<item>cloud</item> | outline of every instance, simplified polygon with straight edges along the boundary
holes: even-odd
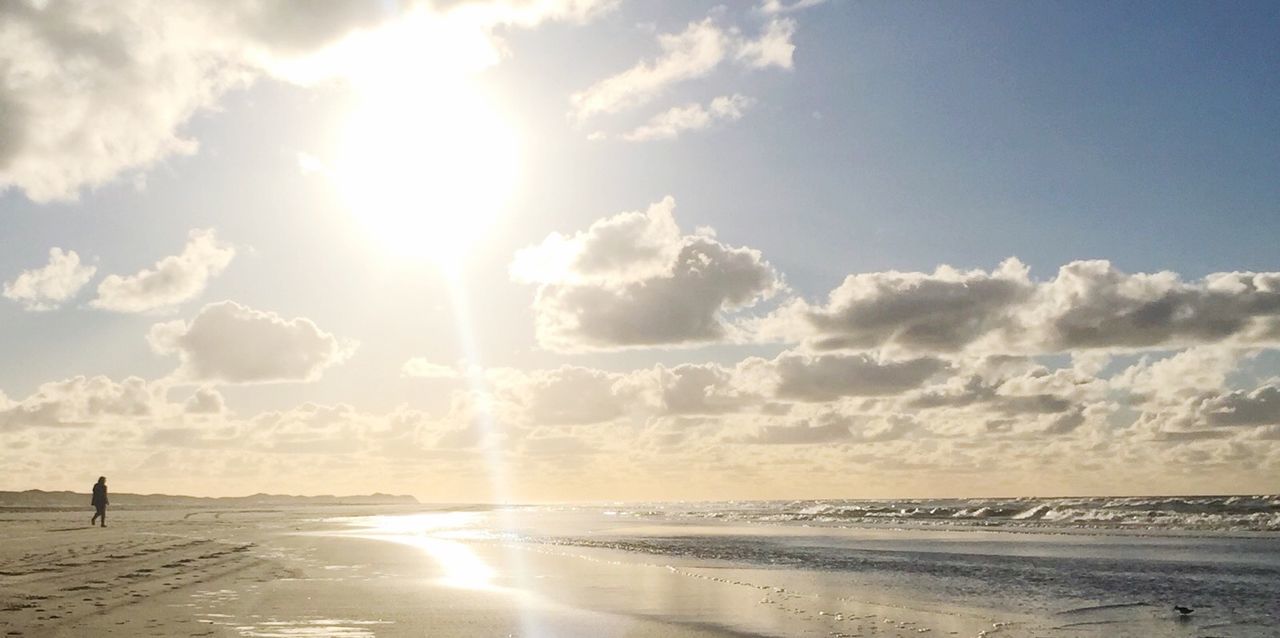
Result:
[[[817,350],[898,346],[912,351],[954,352],[1007,323],[1017,303],[1030,296],[1034,289],[1025,266],[1015,258],[1011,258],[989,273],[979,270],[961,271],[942,265],[933,274],[891,271],[850,275],[831,293],[825,306],[811,307],[802,304],[779,315],[797,314],[807,324],[810,343]]]
[[[898,394],[919,387],[932,376],[947,369],[948,363],[939,359],[926,357],[897,361],[881,361],[867,354],[829,354],[813,356],[789,352],[780,355],[768,364],[776,377],[775,394],[778,398],[814,402],[832,401],[844,397],[866,397]]]
[[[766,68],[771,66],[789,70],[793,67],[793,55],[796,47],[792,42],[796,27],[796,21],[789,19],[774,19],[769,22],[758,39],[742,41],[739,45],[735,58],[750,68],[759,69]]]
[[[679,34],[659,34],[658,43],[664,54],[655,59],[638,63],[630,69],[600,81],[588,88],[571,96],[570,100],[575,118],[581,120],[597,114],[609,113],[644,104],[673,84],[707,75],[723,60],[730,46],[729,36],[708,17],[700,22],[691,23]]]
[[[406,361],[401,368],[401,377],[432,379],[457,379],[460,375],[456,368],[433,363],[422,357],[415,357]]]
[[[753,105],[755,101],[751,98],[736,94],[714,98],[706,107],[696,103],[672,108],[651,118],[647,123],[621,136],[626,141],[637,142],[676,139],[682,132],[706,129],[718,121],[735,121],[742,117],[745,110]]]
[[[197,414],[206,415],[223,413],[226,409],[224,397],[215,389],[211,387],[201,387],[183,404],[184,410],[187,414]]]
[[[621,418],[640,404],[640,388],[625,375],[576,366],[565,365],[551,370],[537,370],[511,378],[505,386],[499,389],[500,394],[513,403],[530,423],[545,425],[582,425],[608,422]]]
[[[94,275],[97,269],[93,266],[82,266],[79,257],[75,251],[64,251],[56,247],[49,250],[49,263],[41,268],[22,271],[14,280],[5,283],[3,289],[3,297],[22,303],[25,309],[31,311],[44,311],[56,308],[66,301],[74,297],[79,291]]]
[[[773,445],[811,445],[841,443],[855,444],[880,443],[900,440],[921,429],[920,423],[913,417],[901,415],[879,416],[857,415],[828,410],[810,417],[793,420],[793,424],[783,425],[769,424],[758,426],[755,431],[739,439],[741,443]]]
[[[1271,384],[1263,386],[1247,392],[1238,390],[1214,397],[1202,403],[1199,409],[1210,426],[1247,426],[1280,425],[1280,385]]]
[[[890,271],[850,275],[830,295],[826,304],[814,306],[802,301],[792,302],[754,326],[757,340],[803,341],[816,350],[895,348],[915,352],[949,353],[953,352],[1039,354],[1095,350],[1116,352],[1183,348],[1196,345],[1230,342],[1239,346],[1274,343],[1280,336],[1280,273],[1220,272],[1188,283],[1172,272],[1126,274],[1104,260],[1067,263],[1051,281],[1032,282],[1026,267],[1012,257],[993,271],[961,271],[942,265],[933,274]]]
[[[1036,348],[1046,351],[1062,351],[1087,348],[1137,349],[1183,346],[1218,342],[1235,337],[1249,341],[1261,336],[1280,319],[1280,273],[1214,273],[1197,282],[1184,282],[1173,272],[1125,274],[1104,260],[1074,262],[1062,267],[1055,279],[1041,286],[1034,305],[1024,310],[1022,321]]]
[[[725,245],[708,233],[681,236],[673,218],[674,200],[668,197],[643,214],[632,212],[597,221],[589,229],[569,237],[553,234],[541,244],[519,251],[510,269],[515,280],[538,284],[534,305],[537,340],[542,347],[559,351],[605,350],[632,347],[679,346],[725,340],[731,331],[724,314],[750,306],[783,288],[779,275],[756,250]]]
[[[99,283],[97,298],[90,303],[93,307],[117,312],[138,313],[168,308],[195,298],[203,292],[209,280],[223,271],[235,255],[235,249],[230,245],[219,241],[212,229],[190,231],[188,241],[181,255],[164,257],[150,269],[144,269],[131,276],[109,275]]]
[[[1253,389],[1227,389],[1205,392],[1177,403],[1148,404],[1135,422],[1134,432],[1144,433],[1157,440],[1182,444],[1205,440],[1236,438],[1243,434],[1257,440],[1268,440],[1280,426],[1280,384],[1273,380]]]
[[[790,69],[795,48],[791,41],[795,28],[794,21],[787,19],[771,20],[757,40],[745,38],[735,29],[723,29],[711,18],[688,24],[681,33],[660,34],[657,38],[662,54],[654,59],[640,61],[630,68],[600,81],[570,96],[571,114],[579,122],[597,115],[614,113],[647,104],[674,85],[708,75],[727,59],[732,59],[752,70],[773,67]],[[654,119],[677,119],[683,115],[669,111]],[[682,117],[687,121],[691,114],[685,113]]]
[[[829,443],[851,442],[853,438],[850,431],[850,424],[845,420],[837,420],[823,424],[813,424],[807,421],[798,425],[782,426],[764,426],[755,434],[743,440],[747,443],[774,445],[807,445]]]
[[[356,342],[339,339],[319,329],[311,320],[304,318],[285,319],[274,313],[258,311],[230,301],[206,305],[190,323],[181,320],[153,325],[147,339],[156,353],[178,355],[181,364],[172,377],[183,382],[241,384],[292,381],[314,381],[327,368],[345,361],[355,350]]]
[[[777,14],[794,12],[823,4],[829,0],[794,0],[790,3],[786,3],[781,0],[764,0],[758,9],[765,14]]]
[[[335,78],[357,81],[392,68],[402,59],[423,56],[445,61],[435,66],[474,70],[493,63],[501,56],[493,31],[501,25],[529,27],[549,19],[581,20],[614,3],[577,0],[524,3],[492,2],[453,3],[443,12],[409,2],[389,10],[384,3],[355,0],[334,0],[303,8],[279,2],[176,0],[160,11],[142,0],[40,2],[17,0],[0,3],[0,188],[17,187],[36,202],[75,199],[82,189],[99,187],[128,172],[137,175],[167,158],[196,153],[200,143],[183,130],[194,114],[215,107],[221,96],[265,76],[305,84]],[[448,30],[449,39],[436,38],[433,30]]]
[[[33,427],[86,427],[104,420],[114,420],[148,418],[164,412],[164,388],[135,377],[130,377],[118,383],[104,376],[76,376],[65,380],[41,384],[33,394],[18,402],[0,402],[0,432]]]
[[[742,386],[737,378],[736,370],[713,364],[682,364],[671,368],[659,366],[654,370],[659,389],[658,402],[661,413],[666,415],[721,414],[739,411],[747,407],[761,403],[763,398],[760,394]]]
[[[1140,403],[1163,404],[1178,404],[1188,399],[1224,390],[1227,386],[1228,375],[1236,370],[1243,359],[1250,357],[1252,353],[1218,344],[1192,347],[1167,357],[1151,360],[1145,356],[1138,362],[1108,380],[1112,387],[1129,393],[1132,400]]]

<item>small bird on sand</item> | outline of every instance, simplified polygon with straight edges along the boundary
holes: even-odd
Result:
[[[1191,614],[1195,609],[1183,606],[1177,606],[1177,605],[1172,608],[1183,616]]]

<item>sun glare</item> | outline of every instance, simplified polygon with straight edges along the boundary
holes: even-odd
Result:
[[[358,109],[349,117],[333,167],[334,176],[348,206],[383,245],[399,254],[435,261],[445,267],[455,267],[499,217],[518,175],[518,150],[514,130],[488,100],[463,79],[422,86],[365,91]]]

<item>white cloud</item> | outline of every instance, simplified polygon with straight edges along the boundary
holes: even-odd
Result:
[[[1113,377],[1109,381],[1112,387],[1128,393],[1138,402],[1156,404],[1176,404],[1200,395],[1226,390],[1228,375],[1237,369],[1241,360],[1248,357],[1251,353],[1217,344],[1189,348],[1167,357],[1151,360],[1146,357]]]
[[[705,107],[696,103],[672,108],[651,118],[647,123],[621,136],[626,141],[639,142],[657,140],[676,139],[682,132],[706,129],[718,121],[735,121],[742,117],[745,110],[754,104],[754,99],[738,94],[716,97]]]
[[[744,38],[737,29],[723,29],[710,17],[691,23],[680,33],[660,34],[657,39],[663,55],[651,60],[642,60],[629,69],[599,81],[570,97],[571,113],[579,122],[597,115],[614,113],[646,104],[677,84],[706,76],[727,59],[732,59],[752,70],[770,67],[792,68],[794,21],[787,19],[771,19],[757,39]],[[692,114],[669,111],[656,117],[689,120]]]
[[[289,381],[311,381],[317,379],[326,368],[344,362],[355,350],[356,342],[339,339],[319,329],[311,320],[304,318],[285,319],[274,313],[257,311],[229,300],[205,306],[189,323],[181,320],[153,325],[147,339],[156,353],[177,355],[182,363],[172,376],[176,381],[238,384]]]
[[[223,271],[235,255],[235,250],[231,245],[219,241],[212,229],[190,231],[188,241],[181,255],[164,257],[150,269],[144,269],[131,276],[108,275],[98,286],[98,297],[90,304],[97,308],[118,312],[145,312],[172,307],[194,298],[203,292],[209,280]]]
[[[56,247],[49,250],[49,263],[41,268],[22,271],[14,280],[5,283],[3,289],[3,297],[22,303],[27,310],[42,311],[53,309],[75,296],[82,287],[92,278],[96,271],[94,266],[81,265],[80,259],[75,251],[63,251]]]
[[[593,222],[587,230],[568,236],[553,232],[539,245],[517,251],[510,269],[513,279],[526,283],[551,284],[608,284],[615,281],[637,281],[670,274],[673,262],[679,254],[682,234],[674,218],[675,200],[669,196],[651,205],[645,212],[635,211],[625,212]]]
[[[737,60],[751,68],[761,69],[771,66],[790,70],[793,66],[793,55],[796,47],[792,42],[796,27],[795,21],[790,19],[774,19],[769,22],[758,39],[742,41],[739,45],[735,56]]]
[[[225,401],[222,395],[215,389],[211,387],[201,387],[196,390],[183,405],[185,412],[189,414],[221,414],[226,410]]]
[[[781,0],[764,0],[758,9],[765,14],[777,14],[794,12],[823,4],[829,0],[794,0],[789,3],[784,2]]]
[[[499,389],[500,394],[515,406],[522,418],[539,425],[583,425],[607,422],[621,418],[642,404],[641,387],[626,375],[576,366],[565,365],[555,369],[530,371],[526,374],[510,377],[505,385]]]
[[[455,367],[442,365],[433,363],[422,357],[413,357],[405,362],[401,368],[401,376],[405,377],[427,379],[455,379],[459,377],[459,372]]]
[[[673,219],[674,201],[668,197],[644,213],[625,213],[595,222],[589,229],[569,237],[554,233],[539,245],[518,252],[511,268],[515,280],[539,284],[534,303],[536,334],[540,346],[554,350],[571,351],[650,346],[676,346],[719,341],[730,337],[731,329],[724,315],[770,297],[782,288],[781,278],[756,250],[723,245],[708,233],[682,236]]]
[[[747,407],[763,403],[762,395],[741,383],[735,369],[712,364],[682,364],[671,368],[660,366],[654,370],[659,389],[658,398],[658,408],[664,415],[721,414],[740,411]]]
[[[104,420],[126,420],[153,417],[165,413],[164,388],[135,377],[130,377],[118,383],[104,376],[87,377],[77,376],[65,380],[41,384],[33,394],[19,401],[0,403],[0,432],[33,427],[88,427]]]
[[[196,153],[199,142],[182,130],[196,112],[213,107],[225,92],[266,76],[305,84],[331,78],[355,79],[390,68],[406,57],[440,61],[431,68],[473,70],[494,63],[501,53],[492,31],[501,25],[532,26],[546,19],[581,20],[614,3],[576,0],[523,3],[499,2],[454,3],[441,12],[410,2],[390,11],[381,3],[358,0],[335,0],[305,7],[279,2],[173,0],[158,11],[152,3],[136,0],[44,2],[18,0],[0,3],[0,188],[17,187],[36,202],[76,198],[82,189],[102,186],[124,173],[139,173],[170,157]]]
[[[581,120],[597,114],[607,114],[646,103],[673,84],[703,76],[711,72],[724,59],[730,46],[729,36],[710,18],[691,23],[679,34],[659,34],[658,43],[664,54],[652,61],[642,61],[625,71],[600,81],[588,88],[571,96],[570,100],[575,118]]]

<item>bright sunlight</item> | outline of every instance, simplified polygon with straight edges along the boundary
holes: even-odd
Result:
[[[361,107],[349,118],[333,168],[337,183],[352,210],[382,243],[401,254],[424,258],[446,265],[455,265],[494,221],[513,187],[519,169],[516,137],[508,124],[479,93],[460,82],[432,91],[380,91],[365,95]]]

